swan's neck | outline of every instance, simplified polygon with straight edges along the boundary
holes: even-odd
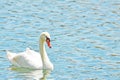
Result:
[[[49,59],[45,49],[45,40],[44,42],[41,38],[40,41],[40,52],[43,65],[43,69],[52,69],[52,67],[53,69],[52,64]]]

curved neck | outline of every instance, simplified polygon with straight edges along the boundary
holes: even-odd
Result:
[[[50,61],[46,52],[45,47],[45,41],[43,41],[40,37],[40,52],[43,65],[43,69],[47,69],[48,65],[49,67]]]

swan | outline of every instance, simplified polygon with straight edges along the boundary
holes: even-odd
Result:
[[[50,60],[46,52],[45,45],[45,41],[50,49],[51,47],[50,38],[50,34],[47,32],[42,32],[40,36],[39,42],[40,52],[40,53],[30,49],[31,48],[26,48],[26,51],[22,52],[15,54],[17,53],[13,53],[9,51],[5,52],[7,53],[7,57],[8,59],[12,64],[13,65],[17,67],[27,68],[32,69],[40,69],[45,70],[43,69],[48,70],[53,70],[53,65]]]

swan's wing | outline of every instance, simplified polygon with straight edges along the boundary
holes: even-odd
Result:
[[[34,69],[38,69],[42,68],[42,63],[41,59],[40,54],[34,51],[29,49],[28,47],[26,50],[27,51],[17,54],[12,58],[11,63],[16,66],[21,67],[29,68]],[[13,64],[13,62],[14,62],[14,63]]]

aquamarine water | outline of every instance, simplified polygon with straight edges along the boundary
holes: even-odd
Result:
[[[40,33],[44,31],[48,31],[51,35],[52,50],[47,48],[47,52],[55,68],[46,78],[46,80],[120,80],[120,0],[1,0],[0,3],[0,80],[40,80],[40,71],[38,70],[33,71],[17,69],[18,70],[11,70],[11,64],[7,59],[5,50],[9,50],[13,52],[20,52],[24,51],[28,47],[34,50],[39,51],[39,47],[38,41]]]

